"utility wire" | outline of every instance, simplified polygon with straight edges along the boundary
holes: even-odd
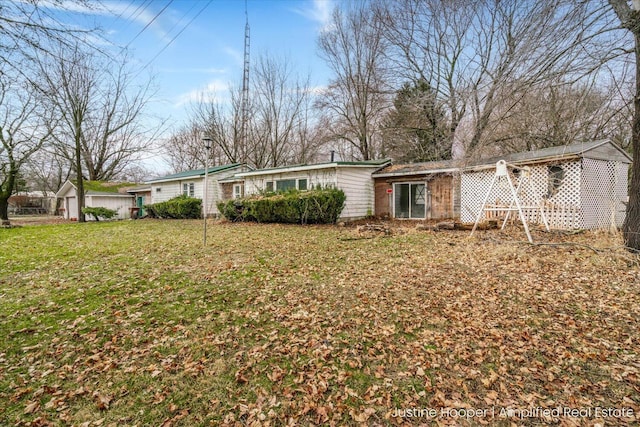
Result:
[[[139,72],[136,75],[136,77],[143,71],[147,69],[155,59],[156,59],[186,30],[193,21],[201,15],[204,11],[214,0],[208,0],[207,2],[198,12],[179,32],[167,43],[165,45],[154,57],[149,60],[145,66],[141,68]]]
[[[127,48],[148,28],[173,2],[173,0],[171,0],[149,21],[136,35],[125,47],[125,49]]]

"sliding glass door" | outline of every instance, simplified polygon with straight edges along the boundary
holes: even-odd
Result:
[[[424,219],[426,211],[426,187],[424,183],[396,183],[394,186],[394,216],[397,218]]]

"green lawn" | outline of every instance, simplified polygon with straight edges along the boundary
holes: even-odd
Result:
[[[637,258],[620,248],[620,238],[589,232],[572,236],[538,233],[535,238],[558,245],[534,246],[513,242],[524,238],[520,230],[505,235],[492,230],[470,239],[467,232],[433,233],[408,229],[390,236],[358,233],[355,228],[210,223],[208,247],[202,248],[202,222],[141,220],[0,229],[0,425],[166,425],[387,425],[427,423],[460,424],[543,424],[551,420],[500,415],[500,409],[553,408],[594,409],[589,415],[572,419],[562,416],[560,421],[580,424],[602,420],[608,425],[633,424],[640,418],[640,274]],[[469,421],[452,417],[454,407],[496,411]],[[447,411],[435,417],[398,417],[396,411],[427,408]],[[628,409],[624,417],[604,417],[596,408]]]

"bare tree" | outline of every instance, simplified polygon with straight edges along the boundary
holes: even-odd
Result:
[[[92,113],[90,117],[90,124],[83,133],[82,148],[88,180],[109,180],[117,178],[124,173],[131,164],[140,159],[140,155],[148,151],[152,146],[154,139],[163,130],[163,123],[155,123],[153,127],[147,122],[152,118],[147,116],[145,111],[154,93],[151,79],[146,80],[142,85],[136,85],[133,80],[135,74],[125,66],[130,59],[124,55],[118,62],[109,61],[104,73],[96,73],[93,77],[97,83],[96,90],[92,95]]]
[[[278,59],[272,56],[262,55],[258,60],[254,72],[253,98],[255,99],[255,106],[251,122],[254,127],[254,137],[260,148],[266,151],[266,155],[254,157],[264,159],[259,163],[255,163],[255,167],[274,167],[290,163],[295,155],[296,145],[308,145],[307,141],[300,141],[299,138],[306,138],[309,134],[304,130],[309,126],[307,110],[309,106],[308,101],[310,97],[309,78],[301,79],[293,74],[292,68],[286,59]]]
[[[513,105],[509,102],[496,106],[496,112],[502,119],[492,124],[487,136],[487,145],[498,154],[539,149],[552,146],[565,145],[577,141],[585,141],[613,137],[619,139],[623,138],[618,127],[618,123],[626,111],[626,104],[620,101],[613,91],[606,87],[599,87],[596,80],[597,79],[571,84],[559,82],[532,89],[522,96],[518,104]],[[500,110],[508,107],[508,111]]]
[[[43,120],[47,113],[40,108],[41,104],[34,96],[34,92],[32,88],[21,87],[14,91],[14,86],[19,84],[0,75],[0,219],[3,225],[9,225],[8,210],[8,201],[16,188],[18,176],[26,162],[42,147],[49,134],[43,124]]]
[[[313,94],[310,88],[308,79],[302,79],[294,73],[291,66],[286,60],[264,55],[260,56],[254,71],[252,82],[252,95],[247,106],[248,118],[246,126],[247,138],[242,138],[242,116],[241,93],[237,88],[231,88],[229,92],[230,103],[216,101],[216,93],[202,94],[199,100],[192,105],[189,114],[191,123],[182,128],[169,139],[165,145],[168,152],[176,157],[170,161],[176,167],[182,168],[194,164],[196,155],[203,159],[201,136],[206,134],[210,136],[214,144],[210,159],[212,164],[229,163],[246,163],[259,168],[282,165],[314,158],[320,140],[318,134],[313,113]]]
[[[154,133],[160,132],[162,125],[151,132],[143,126],[144,112],[152,94],[149,82],[138,87],[133,85],[132,76],[125,66],[126,57],[121,62],[103,61],[93,52],[84,51],[76,44],[71,50],[64,46],[52,56],[41,55],[39,63],[43,92],[51,109],[61,117],[60,123],[50,128],[59,154],[74,164],[78,194],[78,219],[81,223],[85,219],[81,211],[84,200],[84,188],[83,179],[94,180],[110,180],[118,177],[151,146]]]
[[[43,147],[30,158],[26,166],[25,174],[36,187],[44,191],[57,192],[66,181],[71,178],[73,170],[72,166],[67,159],[59,155],[56,149],[49,144],[45,143]]]
[[[389,105],[388,94],[384,62],[386,46],[383,36],[384,29],[367,4],[359,3],[347,6],[346,10],[335,9],[332,16],[331,28],[321,34],[318,42],[320,55],[326,62],[334,73],[334,78],[318,103],[318,107],[328,112],[331,118],[333,138],[346,141],[356,149],[361,159],[368,160],[378,155],[375,141],[383,114]]]
[[[96,91],[97,82],[93,77],[96,72],[91,56],[81,51],[76,45],[67,57],[61,55],[52,63],[40,62],[43,80],[47,83],[43,88],[44,92],[52,106],[52,110],[61,116],[60,126],[51,124],[49,128],[57,142],[57,146],[64,157],[73,161],[76,178],[77,198],[77,214],[78,222],[84,222],[85,218],[82,210],[84,206],[83,159],[83,145],[85,128],[89,119],[91,98]],[[53,134],[53,129],[57,130]]]
[[[204,135],[210,136],[214,142],[213,146],[209,149],[209,160],[208,164],[212,166],[228,163],[233,163],[221,149],[218,143],[219,139],[215,139],[211,130],[207,130],[199,123],[192,119],[190,122],[184,125],[170,135],[163,145],[164,150],[167,154],[172,171],[176,173],[181,171],[197,169],[205,167],[205,158],[207,151],[202,140]]]
[[[635,81],[636,83],[634,101],[634,111],[631,136],[632,142],[633,161],[631,174],[630,193],[625,222],[623,226],[623,233],[626,246],[637,251],[640,250],[640,4],[637,0],[633,2],[631,7],[626,0],[608,0],[620,22],[621,26],[631,32],[633,39],[635,66]]]
[[[608,37],[611,17],[607,8],[595,1],[556,0],[541,2],[486,0],[472,3],[464,2],[442,2],[438,0],[404,0],[399,2],[388,2],[387,7],[377,9],[379,18],[385,27],[385,33],[393,49],[396,68],[404,77],[425,80],[431,84],[446,110],[449,121],[449,137],[458,147],[462,146],[468,155],[479,149],[491,138],[486,136],[494,124],[502,119],[501,113],[509,113],[528,92],[551,80],[558,81],[558,76],[564,76],[565,83],[572,83],[595,71],[616,52],[610,49],[616,42]]]
[[[249,149],[242,139],[241,104],[241,95],[238,88],[230,88],[229,93],[231,100],[230,106],[218,101],[215,93],[203,93],[198,101],[191,105],[189,114],[191,122],[188,126],[187,134],[191,134],[190,138],[195,138],[195,132],[201,132],[200,138],[205,134],[209,136],[213,142],[211,157],[213,164],[234,163],[242,163],[247,162]],[[200,157],[204,160],[204,154]],[[200,140],[199,146],[203,145]]]
[[[45,5],[35,1],[6,0],[0,3],[0,69],[6,74],[12,74],[30,77],[29,72],[33,69],[32,65],[37,54],[48,52],[52,45],[64,45],[69,46],[79,43],[86,44],[86,35],[96,30],[92,28],[72,28],[59,22],[47,9],[53,7],[62,11],[72,10],[76,5],[88,9],[101,7],[100,1],[78,0],[52,0]]]

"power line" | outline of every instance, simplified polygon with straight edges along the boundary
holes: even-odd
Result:
[[[149,67],[153,61],[165,51],[189,26],[193,21],[201,15],[204,11],[214,0],[208,0],[207,2],[189,22],[169,41],[165,45],[154,57],[149,60],[145,66],[141,68],[139,72],[136,75],[136,77],[143,71]]]
[[[149,21],[136,35],[125,47],[125,49],[127,48],[148,28],[173,2],[173,0],[171,0]]]

